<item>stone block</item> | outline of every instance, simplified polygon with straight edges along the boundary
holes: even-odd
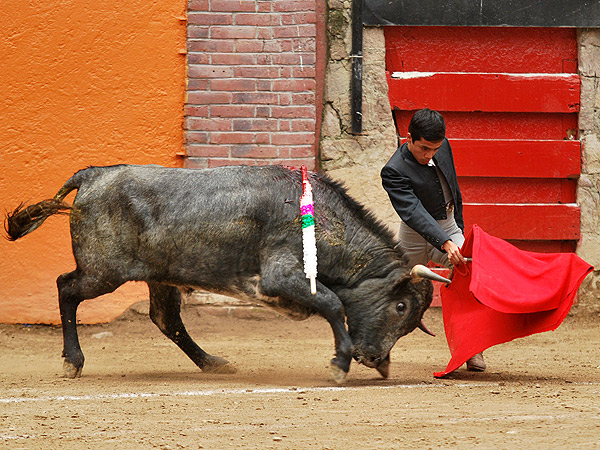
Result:
[[[579,37],[579,71],[582,76],[589,77],[600,77],[600,30],[591,29],[581,31]]]
[[[350,107],[350,91],[351,69],[351,65],[349,61],[330,61],[326,75],[325,86],[325,92],[324,99],[326,103],[332,103],[335,108],[339,110],[340,106],[344,105],[347,112],[349,113]]]
[[[351,19],[349,10],[339,9],[330,10],[327,22],[327,30],[329,45],[329,56],[331,60],[339,60],[346,59],[350,56],[352,42],[351,25]]]
[[[598,138],[598,134],[592,133],[583,135],[581,138],[582,148],[582,174],[592,175],[595,174],[600,174],[600,142]]]
[[[599,209],[600,201],[600,193],[598,187],[599,182],[597,179],[589,186],[583,186],[580,179],[577,194],[577,202],[581,209],[581,218],[580,227],[581,233],[597,233],[600,225],[600,213]],[[582,178],[588,179],[588,176],[582,176]]]
[[[577,255],[583,259],[587,262],[595,267],[600,268],[600,234],[595,232],[593,233],[582,233],[580,241],[577,250]]]
[[[579,125],[580,133],[596,133],[600,132],[600,125],[598,115],[598,111],[600,108],[600,79],[589,77],[581,77],[581,105],[579,115]]]
[[[330,10],[342,10],[346,8],[345,3],[347,3],[346,1],[342,0],[328,0],[328,6]]]
[[[328,136],[336,138],[341,136],[342,132],[341,127],[340,118],[336,110],[330,104],[326,104],[323,109],[323,116],[321,126],[321,132],[322,136]]]
[[[330,138],[321,140],[321,159],[323,168],[327,170],[350,166],[354,164],[352,155],[360,154],[362,150],[359,143],[355,140],[351,138],[339,139],[333,139]]]

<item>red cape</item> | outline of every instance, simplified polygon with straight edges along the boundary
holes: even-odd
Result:
[[[457,369],[472,356],[492,346],[536,333],[557,329],[569,311],[580,284],[593,267],[573,253],[534,253],[520,250],[503,240],[489,235],[475,224],[465,238],[461,252],[463,256],[472,258],[472,262],[456,267],[451,284],[441,287],[441,292],[444,326],[451,357],[445,371],[433,373],[435,377],[442,377]]]

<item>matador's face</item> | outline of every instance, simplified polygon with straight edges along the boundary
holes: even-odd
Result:
[[[415,141],[408,132],[408,148],[418,162],[423,165],[427,165],[431,159],[432,159],[443,143],[443,139],[439,141],[429,141],[421,137],[420,139]]]

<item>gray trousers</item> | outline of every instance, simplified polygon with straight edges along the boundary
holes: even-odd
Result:
[[[440,251],[427,241],[418,233],[401,221],[399,232],[399,244],[408,258],[409,262],[409,267],[419,264],[425,265],[431,261],[448,268],[451,267],[447,253]],[[439,224],[450,237],[452,241],[460,247],[463,245],[465,239],[463,233],[457,225],[453,216],[451,216],[447,219],[438,221]]]

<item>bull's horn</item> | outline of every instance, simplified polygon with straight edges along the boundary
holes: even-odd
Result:
[[[421,330],[427,334],[431,335],[431,336],[435,337],[435,334],[429,330],[422,320],[417,327]]]
[[[428,268],[422,265],[418,264],[412,268],[411,273],[412,282],[417,282],[423,279],[427,279],[446,283],[450,283],[452,281],[440,275],[435,273]]]

